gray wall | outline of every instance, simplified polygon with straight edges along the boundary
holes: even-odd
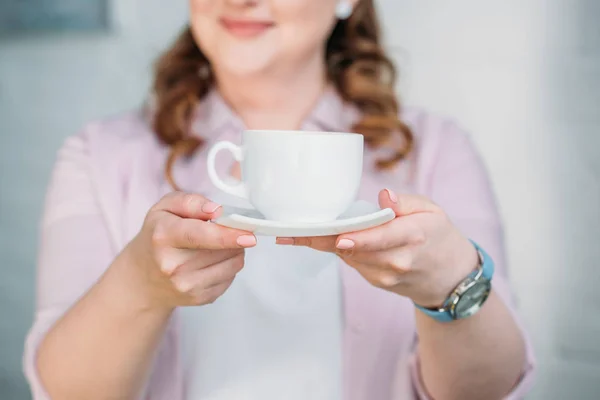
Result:
[[[389,46],[402,71],[400,88],[407,102],[419,104],[459,119],[472,133],[485,158],[493,178],[507,226],[510,266],[522,313],[533,337],[540,365],[537,387],[530,398],[550,400],[597,398],[600,382],[600,318],[597,314],[600,296],[595,289],[600,273],[594,261],[600,259],[600,182],[600,112],[600,4],[595,0],[506,0],[499,2],[472,0],[380,0]],[[0,41],[0,251],[2,255],[0,289],[0,399],[28,399],[19,367],[23,336],[31,321],[33,302],[37,230],[44,190],[57,147],[67,135],[75,133],[85,121],[138,105],[148,88],[151,60],[173,35],[185,17],[186,1],[166,2],[158,0],[121,0],[113,4],[114,30],[108,35],[68,35]]]

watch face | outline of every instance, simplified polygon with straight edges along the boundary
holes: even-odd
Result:
[[[457,303],[454,309],[454,312],[457,318],[465,318],[471,316],[479,310],[489,295],[491,287],[490,281],[486,280],[480,280],[464,292]]]

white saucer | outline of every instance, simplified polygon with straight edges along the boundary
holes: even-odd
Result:
[[[242,208],[224,205],[222,216],[212,222],[220,225],[252,232],[257,235],[267,236],[292,237],[324,236],[337,235],[344,233],[358,231],[378,226],[387,223],[395,218],[395,213],[390,209],[381,209],[373,204],[365,201],[356,201],[347,212],[334,221],[323,223],[289,223],[266,220],[258,211],[248,208]]]

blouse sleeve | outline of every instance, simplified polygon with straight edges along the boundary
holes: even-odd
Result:
[[[41,341],[52,326],[97,280],[110,264],[114,254],[107,229],[99,209],[90,176],[90,166],[85,135],[77,135],[66,140],[58,154],[47,193],[42,222],[37,276],[37,298],[33,324],[26,338],[23,360],[24,371],[34,400],[50,400],[39,378],[36,368],[36,352]]]
[[[527,348],[526,363],[523,367],[523,374],[519,382],[506,398],[511,400],[522,399],[531,387],[534,367],[534,358],[530,340],[516,311],[516,304],[509,282],[503,238],[503,227],[490,181],[485,167],[468,135],[455,125],[446,122],[438,131],[439,135],[422,144],[422,153],[419,168],[429,172],[422,179],[421,185],[424,192],[447,213],[455,225],[469,238],[475,241],[487,251],[495,262],[496,269],[493,281],[493,288],[509,309],[519,326],[525,339]],[[412,380],[419,399],[428,399],[419,375],[418,358],[415,354],[411,367]]]

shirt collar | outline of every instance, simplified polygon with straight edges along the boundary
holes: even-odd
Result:
[[[225,139],[225,135],[240,134],[245,128],[242,120],[228,105],[216,89],[212,89],[204,98],[196,108],[192,123],[192,132],[209,143]],[[359,111],[353,106],[346,103],[334,88],[329,87],[323,93],[302,125],[302,130],[340,132],[349,130],[359,117]]]

